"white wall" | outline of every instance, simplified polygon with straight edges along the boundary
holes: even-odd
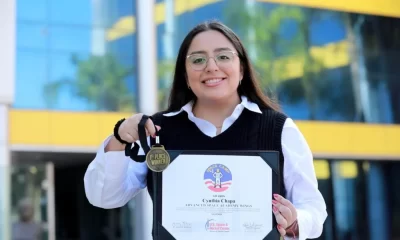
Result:
[[[16,40],[15,33],[16,11],[15,0],[1,0],[0,3],[0,80],[0,240],[7,240],[11,239],[10,234],[10,196],[10,162],[9,139],[8,116],[9,108],[12,104],[14,100],[15,72],[15,44]]]

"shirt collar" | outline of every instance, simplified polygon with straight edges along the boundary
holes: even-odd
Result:
[[[260,113],[260,114],[262,113],[258,105],[257,104],[250,101],[248,99],[246,96],[241,96],[241,102],[239,105],[253,112]],[[182,107],[179,111],[171,112],[163,114],[164,116],[168,117],[175,116],[179,114],[184,111],[188,113],[189,115],[193,115],[192,109],[193,107],[193,100]]]

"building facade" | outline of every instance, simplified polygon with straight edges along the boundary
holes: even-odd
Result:
[[[400,54],[400,5],[389,0],[375,1],[362,1],[282,0],[242,0],[234,1],[206,0],[158,0],[154,2],[155,45],[156,51],[158,92],[148,93],[158,96],[158,109],[166,108],[174,63],[180,45],[187,32],[197,24],[210,19],[221,20],[239,34],[249,51],[265,91],[278,99],[284,112],[295,120],[309,143],[315,158],[314,165],[319,184],[328,206],[328,217],[321,239],[400,239],[399,223],[400,196],[395,190],[400,184],[395,172],[400,169],[400,94],[399,68]],[[0,19],[7,38],[0,39],[0,65],[3,83],[0,89],[0,147],[2,186],[1,214],[0,223],[1,240],[11,239],[12,222],[18,221],[17,209],[19,200],[29,196],[35,207],[35,219],[42,224],[45,231],[44,239],[87,239],[134,239],[135,217],[138,202],[133,201],[122,209],[104,212],[90,207],[84,197],[82,178],[85,167],[92,159],[101,141],[111,134],[114,123],[119,119],[141,110],[138,70],[139,55],[152,52],[153,46],[138,48],[138,35],[148,30],[138,28],[138,13],[136,1],[120,0],[65,1],[43,0],[8,0],[0,4]],[[85,217],[88,213],[99,218],[97,222]],[[77,196],[72,204],[69,197],[71,192]],[[69,189],[68,184],[77,186]]]

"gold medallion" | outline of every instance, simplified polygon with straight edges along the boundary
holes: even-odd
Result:
[[[170,162],[170,158],[169,154],[162,145],[154,145],[147,154],[146,157],[146,162],[149,169],[155,172],[161,172],[163,171],[169,166]]]

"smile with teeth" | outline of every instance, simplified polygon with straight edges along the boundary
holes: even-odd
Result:
[[[214,79],[210,79],[205,81],[203,81],[203,83],[210,84],[221,82],[221,81],[225,79],[223,78],[218,78]]]

